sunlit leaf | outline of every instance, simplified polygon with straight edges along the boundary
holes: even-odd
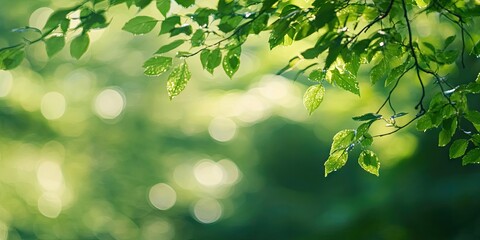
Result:
[[[90,40],[88,34],[84,33],[80,35],[73,39],[70,45],[70,52],[71,56],[77,59],[80,59],[84,54],[87,50],[89,46],[90,42]]]
[[[468,140],[464,139],[458,139],[454,141],[450,147],[449,152],[449,156],[451,159],[456,158],[462,157],[465,153],[468,146]]]
[[[62,36],[54,36],[45,40],[47,55],[50,57],[54,56],[57,53],[64,48],[65,44],[65,38]]]
[[[327,160],[324,165],[325,167],[325,177],[330,173],[339,169],[345,165],[348,159],[348,153],[353,143],[355,136],[355,130],[350,129],[346,129],[339,132],[333,137],[333,142],[330,150],[330,154]]]
[[[430,1],[431,0],[415,0],[418,7],[423,8],[427,6],[428,6],[428,5]]]
[[[223,59],[222,64],[225,72],[231,79],[233,76],[239,68],[240,64],[241,47],[235,47],[227,52],[227,53]]]
[[[171,72],[168,78],[167,85],[167,91],[170,99],[172,99],[182,92],[185,88],[187,84],[191,77],[191,74],[188,67],[187,63],[185,61],[182,63]]]
[[[348,152],[345,150],[341,151],[339,151],[335,153],[331,154],[330,154],[328,158],[324,164],[325,170],[325,177],[329,176],[328,175],[328,174],[341,168],[345,165],[348,159]]]
[[[356,79],[356,75],[354,75],[350,72],[347,70],[342,71],[344,72],[340,72],[339,69],[335,68],[336,69],[331,70],[331,81],[343,89],[353,93],[360,96],[360,92],[358,82]]]
[[[138,16],[131,19],[123,26],[122,30],[124,30],[134,34],[145,34],[153,30],[156,25],[158,21],[154,18],[147,16]]]
[[[331,148],[330,153],[333,153],[340,150],[348,148],[353,142],[355,135],[355,130],[351,129],[347,129],[339,132],[333,137],[333,142]]]
[[[172,64],[172,59],[173,58],[169,57],[156,56],[149,59],[143,64],[144,72],[145,75],[152,76],[157,76],[167,71],[171,68]]]
[[[310,86],[305,93],[303,97],[303,103],[310,115],[311,114],[320,106],[320,105],[323,100],[325,92],[325,88],[322,84],[318,84],[316,85]]]
[[[324,80],[325,80],[326,71],[319,69],[317,69],[313,71],[308,75],[309,80],[316,82],[320,82]]]
[[[462,165],[473,164],[479,164],[480,162],[480,148],[475,148],[467,152],[467,153],[462,159]]]
[[[379,173],[380,163],[378,158],[374,152],[369,150],[363,150],[360,154],[358,161],[359,165],[366,171],[379,177]]]

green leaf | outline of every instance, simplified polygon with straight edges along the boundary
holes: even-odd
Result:
[[[324,69],[329,69],[331,65],[332,64],[333,64],[341,52],[342,47],[341,42],[343,38],[343,35],[341,35],[339,36],[329,44],[329,47],[328,54],[325,60],[325,64]]]
[[[369,150],[363,150],[360,154],[358,161],[359,165],[366,171],[379,177],[379,173],[380,163],[378,158],[374,152]]]
[[[195,0],[175,0],[175,2],[176,2],[183,7],[187,8],[191,6],[195,3]]]
[[[454,35],[447,37],[445,40],[444,45],[444,49],[445,49],[452,43],[453,43],[456,37],[456,35]]]
[[[322,84],[318,84],[316,85],[310,86],[305,93],[303,97],[303,103],[310,115],[317,109],[323,100],[325,92],[325,88]]]
[[[434,127],[435,127],[432,122],[432,120],[429,114],[424,114],[426,115],[421,116],[417,121],[416,127],[418,131],[425,131]]]
[[[475,54],[477,58],[480,58],[480,41],[478,41],[475,45],[473,49],[474,56]]]
[[[240,46],[232,49],[228,51],[222,62],[223,68],[226,74],[231,78],[233,77],[233,76],[239,68],[240,64],[241,49]]]
[[[174,29],[176,25],[180,24],[180,17],[175,15],[167,18],[163,21],[162,21],[161,25],[161,29],[159,34],[164,34],[169,32]]]
[[[469,111],[468,111],[465,117],[468,120],[473,124],[478,124],[476,125],[480,124],[480,112],[473,110]]]
[[[341,151],[331,154],[330,154],[328,158],[324,164],[325,170],[325,177],[329,176],[328,175],[328,174],[341,168],[345,165],[348,159],[348,153],[345,149],[345,151]]]
[[[215,68],[219,66],[221,64],[222,54],[220,48],[217,48],[212,51],[209,54],[206,66],[206,70],[212,74],[213,74]]]
[[[390,71],[389,60],[384,56],[380,62],[375,66],[371,69],[370,76],[371,83],[374,84],[378,81],[383,79],[388,75]]]
[[[355,75],[353,75],[350,71],[346,70],[342,72],[340,72],[338,68],[334,68],[336,69],[331,70],[331,82],[335,83],[335,84],[343,89],[351,92],[359,96],[360,96],[359,86]]]
[[[289,26],[289,22],[287,20],[279,19],[271,25],[272,29],[269,39],[270,50],[277,46],[283,43],[284,41],[285,36],[288,32],[290,30]]]
[[[434,45],[428,42],[422,42],[422,44],[428,48],[432,53],[435,53],[436,51],[436,49]]]
[[[315,13],[315,18],[310,22],[312,26],[313,26],[318,29],[322,28],[324,26],[328,23],[333,21],[337,19],[335,6],[333,3],[335,2],[324,2],[321,7],[316,8],[319,10]]]
[[[462,157],[465,153],[468,146],[468,140],[464,139],[457,139],[459,140],[455,140],[450,147],[449,152],[449,157],[450,159]]]
[[[156,0],[156,6],[160,13],[165,17],[169,11],[171,6],[171,0]]]
[[[83,33],[72,40],[70,46],[70,52],[71,56],[77,59],[80,59],[87,50],[89,46],[90,42],[90,40],[88,34],[84,33]]]
[[[80,15],[81,26],[83,27],[83,32],[87,32],[91,29],[101,29],[106,27],[109,25],[103,11],[95,12],[89,8],[85,8],[81,10]]]
[[[184,40],[176,40],[172,42],[159,48],[155,53],[156,54],[162,54],[170,51],[178,47],[184,43]]]
[[[455,50],[448,50],[446,51],[438,51],[436,55],[436,58],[439,63],[444,64],[451,64],[455,62],[455,61],[458,57],[459,53],[459,51]]]
[[[443,147],[447,145],[450,142],[451,138],[450,134],[447,130],[443,129],[442,129],[439,134],[439,137],[438,146]]]
[[[428,6],[428,5],[430,1],[431,0],[415,0],[417,5],[419,8],[423,8],[427,6]]]
[[[197,47],[203,45],[205,41],[205,32],[201,29],[197,29],[193,35],[192,34],[191,43],[192,47]]]
[[[234,17],[228,16],[224,16],[226,17],[223,17],[218,25],[219,30],[220,30],[225,33],[227,33],[233,31],[240,23],[243,19],[243,17],[241,16],[232,16]]]
[[[390,119],[395,119],[401,117],[402,117],[408,114],[409,113],[404,112],[400,112],[400,113],[395,114],[390,117]]]
[[[325,177],[330,173],[339,169],[345,165],[348,159],[348,152],[352,146],[354,140],[355,134],[355,130],[350,129],[346,129],[339,132],[333,137],[333,142],[330,150],[330,154],[327,160],[324,165],[325,167]]]
[[[372,113],[368,113],[360,116],[353,117],[352,119],[356,121],[364,121],[377,120],[381,118],[383,116],[378,114]]]
[[[254,34],[258,34],[263,31],[267,27],[269,16],[266,14],[262,14],[251,23],[252,27],[251,29]]]
[[[8,70],[13,69],[20,65],[23,60],[25,56],[24,48],[24,44],[19,46],[13,47],[9,47],[0,49],[0,70]]]
[[[47,54],[50,58],[64,48],[65,44],[65,38],[62,36],[55,36],[51,37],[46,40],[45,41]]]
[[[45,30],[56,29],[58,26],[64,22],[69,22],[69,19],[67,19],[67,14],[71,13],[70,12],[69,10],[60,10],[52,13],[49,17],[44,27]]]
[[[148,6],[152,1],[153,0],[134,0],[134,2],[135,6],[140,7],[138,8],[142,9]]]
[[[325,79],[326,71],[325,71],[321,69],[315,69],[317,70],[313,70],[308,76],[309,80],[316,82],[320,82],[324,80]]]
[[[203,49],[201,53],[200,54],[200,58],[203,69],[206,69],[207,67],[208,62],[210,54],[211,54],[211,51],[208,49]]]
[[[477,146],[479,146],[480,144],[480,134],[474,134],[471,138],[470,140]]]
[[[193,31],[192,28],[192,26],[187,24],[180,27],[175,28],[170,31],[170,37],[176,36],[183,33],[183,34],[187,35],[191,35]]]
[[[198,23],[199,26],[204,27],[208,25],[209,20],[209,16],[217,12],[215,10],[207,8],[198,8],[195,12],[194,14],[187,15],[193,20]]]
[[[366,123],[362,123],[356,130],[355,136],[355,140],[359,140],[360,138],[364,137],[365,134],[369,132],[368,131],[371,125],[374,121],[375,120],[367,122]]]
[[[476,83],[480,83],[480,71],[478,75],[477,76],[477,77],[475,81]]]
[[[127,31],[134,34],[144,34],[148,33],[153,30],[153,29],[156,25],[158,21],[158,20],[148,16],[138,16],[131,19],[126,23],[122,29],[123,30]]]
[[[360,142],[363,147],[367,147],[372,145],[373,141],[373,137],[368,133],[365,133],[363,138],[362,138]]]
[[[172,59],[173,58],[169,57],[156,56],[149,59],[143,64],[143,68],[145,68],[144,73],[145,75],[152,76],[157,76],[167,71],[171,68],[172,64]]]
[[[398,80],[398,78],[403,75],[405,71],[407,71],[411,64],[412,63],[411,58],[407,58],[407,60],[402,64],[392,69],[388,75],[385,81],[385,87],[389,86],[389,85]],[[379,80],[379,78],[384,77],[382,76],[377,76],[382,73],[379,73],[375,72],[375,82]],[[372,76],[371,75],[372,84],[373,82]]]
[[[471,150],[462,158],[462,165],[473,164],[479,164],[480,162],[480,148],[475,148]]]
[[[457,126],[458,123],[456,117],[451,118],[447,119],[446,119],[443,121],[441,133],[440,131],[439,136],[439,141],[438,145],[441,147],[445,146],[450,142],[452,137],[455,133]]]
[[[353,142],[355,135],[355,130],[351,129],[347,129],[339,132],[333,137],[333,142],[331,147],[330,154],[331,154],[340,150],[345,149],[350,147]]]
[[[172,99],[179,94],[185,89],[186,85],[190,79],[191,78],[191,74],[188,68],[188,66],[186,62],[184,60],[184,62],[174,69],[173,70],[170,74],[168,78],[167,85],[167,91],[170,99]]]

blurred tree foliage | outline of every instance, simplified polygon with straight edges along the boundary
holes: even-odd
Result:
[[[0,37],[1,51],[1,67],[12,71],[0,71],[0,192],[0,239],[404,239],[475,239],[480,237],[477,201],[480,192],[476,186],[480,176],[475,168],[461,168],[458,163],[446,161],[445,157],[463,157],[464,164],[478,162],[478,94],[478,32],[473,27],[478,22],[479,6],[475,1],[252,1],[88,1],[72,3],[60,1],[19,1],[2,3],[5,9],[11,9],[0,16],[0,31],[4,33],[17,26],[27,26]],[[382,179],[373,178],[355,169],[352,164],[345,166],[345,173],[324,180],[318,160],[330,152],[325,174],[344,165],[350,153],[359,157],[360,167],[377,176],[380,163],[373,151],[384,157]],[[441,127],[439,140],[429,133],[418,141],[407,128],[372,144],[373,138],[396,132],[415,121],[419,130]],[[167,81],[166,90],[161,89],[158,81],[145,81],[136,69],[143,63],[144,73]],[[112,30],[121,28],[136,35],[152,32],[159,26],[161,35],[152,34],[139,38]],[[336,134],[330,151],[323,138],[339,128],[349,128]],[[274,69],[281,69],[279,73],[308,86],[290,83],[285,77],[266,75]],[[220,79],[236,77],[239,81],[214,82],[202,69]],[[444,147],[453,136],[454,141],[448,151],[432,148],[435,143]],[[346,90],[346,94],[329,87],[329,95],[324,96],[327,83]],[[258,49],[267,41],[273,51],[267,54]],[[352,131],[350,115],[359,115],[352,119],[363,123]],[[164,101],[177,95],[182,91],[188,91],[173,102]],[[374,86],[362,85],[361,79],[369,79]],[[380,105],[379,111],[370,111],[372,104]],[[359,95],[362,86],[361,102],[351,96]],[[198,55],[199,65],[189,59]],[[313,114],[323,100],[324,108]]]

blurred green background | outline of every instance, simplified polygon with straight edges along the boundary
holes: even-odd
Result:
[[[448,160],[448,149],[436,147],[436,132],[418,133],[413,126],[394,135],[375,140],[373,147],[382,160],[379,178],[362,171],[353,157],[344,169],[325,178],[323,164],[328,155],[331,138],[339,130],[358,126],[350,117],[376,110],[387,94],[381,86],[369,87],[367,65],[361,80],[362,99],[329,86],[321,108],[310,117],[302,105],[302,96],[308,84],[306,80],[291,81],[293,75],[280,76],[272,75],[308,42],[268,51],[267,36],[252,37],[243,48],[240,70],[232,81],[219,68],[213,76],[202,70],[197,58],[188,59],[193,77],[185,91],[171,102],[165,91],[166,77],[150,78],[143,76],[141,65],[159,47],[172,41],[154,34],[136,37],[120,30],[124,23],[136,14],[136,10],[121,5],[110,10],[111,26],[105,30],[91,32],[92,46],[79,62],[69,56],[68,47],[49,61],[42,43],[29,46],[27,59],[18,69],[8,72],[0,71],[0,239],[299,239],[480,239],[480,173],[477,166],[462,167],[460,160]],[[52,11],[73,4],[66,0],[0,0],[0,48],[19,42],[23,36],[9,30],[28,25],[41,28]],[[418,21],[416,33],[435,41],[456,32],[434,17]],[[418,90],[415,81],[405,81],[394,100],[399,108],[413,115]],[[449,74],[454,79],[471,79],[479,72],[480,62],[466,57],[467,69]],[[153,5],[140,14],[159,15]],[[440,33],[432,31],[440,25],[445,30]],[[381,125],[373,131],[386,131]],[[436,90],[431,82],[426,89]]]

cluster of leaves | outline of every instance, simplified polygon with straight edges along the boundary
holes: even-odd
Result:
[[[450,145],[449,154],[450,159],[463,157],[462,162],[463,165],[475,163],[480,163],[480,112],[473,109],[469,109],[468,104],[468,95],[480,93],[480,73],[475,81],[467,84],[462,84],[450,90],[445,91],[434,96],[431,101],[428,110],[425,115],[419,118],[416,126],[419,131],[425,131],[434,128],[441,128],[438,139],[438,146],[443,147],[450,143],[455,134],[464,135],[459,137]],[[467,152],[470,142],[474,146]]]
[[[86,1],[67,9],[58,10],[52,13],[48,19],[43,29],[34,28],[29,26],[12,30],[19,33],[28,32],[35,32],[39,36],[35,39],[31,40],[24,38],[24,42],[20,43],[16,45],[0,49],[0,69],[9,70],[17,67],[22,62],[25,57],[25,48],[29,45],[39,42],[44,42],[46,48],[46,52],[49,57],[52,57],[59,52],[66,46],[66,35],[71,33],[76,34],[70,43],[70,53],[73,58],[80,59],[87,50],[90,44],[89,31],[93,29],[99,29],[106,28],[109,24],[105,16],[106,8],[98,7],[97,3],[102,1]],[[73,27],[72,20],[79,20],[79,24]],[[78,16],[74,16],[76,12]]]
[[[324,100],[326,82],[360,96],[360,90],[357,75],[362,64],[371,66],[370,79],[372,85],[382,82],[390,91],[385,101],[377,111],[353,118],[363,122],[356,130],[342,130],[334,136],[330,154],[325,164],[325,175],[344,166],[348,159],[349,152],[357,146],[361,146],[362,150],[358,159],[360,166],[368,172],[378,175],[380,164],[376,154],[367,149],[373,142],[373,138],[392,134],[418,120],[417,129],[424,130],[441,126],[439,145],[446,146],[458,130],[468,135],[467,139],[455,140],[450,149],[450,158],[463,157],[470,141],[475,146],[463,158],[463,164],[480,163],[480,153],[478,131],[480,112],[469,110],[466,94],[478,94],[478,82],[453,87],[437,72],[444,67],[463,60],[465,53],[480,56],[480,42],[470,34],[469,30],[480,15],[480,6],[473,2],[442,0],[435,1],[419,0],[332,1],[324,0],[309,0],[302,7],[289,0],[218,0],[215,8],[201,7],[193,0],[88,0],[72,8],[57,11],[52,14],[43,30],[32,29],[40,34],[40,38],[0,50],[0,69],[12,69],[19,65],[24,57],[24,48],[29,44],[44,41],[49,56],[53,56],[65,46],[65,34],[73,32],[78,34],[70,43],[70,54],[75,58],[80,58],[89,46],[88,30],[107,27],[108,23],[104,14],[112,5],[125,4],[129,7],[137,7],[141,10],[154,2],[158,11],[158,15],[150,16],[140,14],[127,21],[122,30],[138,35],[150,33],[160,24],[159,35],[168,35],[171,42],[162,46],[143,64],[145,75],[156,76],[169,72],[166,86],[170,100],[183,91],[191,77],[187,59],[198,55],[203,68],[212,74],[221,65],[225,73],[232,78],[239,68],[242,46],[250,35],[256,35],[266,32],[269,36],[268,42],[270,49],[306,39],[316,39],[315,43],[292,58],[279,74],[294,69],[301,63],[307,67],[299,68],[297,76],[305,74],[312,83],[304,95],[303,102],[310,115]],[[419,15],[436,13],[446,21],[457,27],[462,39],[457,39],[455,35],[449,37],[439,46],[414,36],[411,24]],[[400,82],[409,71],[415,73],[422,93],[415,108],[416,112],[406,124],[399,126],[395,120],[408,114],[403,112],[397,113],[391,98]],[[426,92],[424,84],[426,78],[434,78],[438,93],[427,108],[423,105]],[[369,132],[371,124],[384,121],[393,131],[373,136]],[[80,24],[72,28],[70,23],[73,13],[79,11]],[[465,120],[473,124],[474,131],[463,130],[459,120]],[[189,13],[179,14],[172,11],[172,4],[188,9]],[[177,51],[182,46],[190,51]],[[454,44],[463,46],[459,51]],[[33,30],[27,26],[23,31]],[[381,111],[389,112],[382,116]]]

